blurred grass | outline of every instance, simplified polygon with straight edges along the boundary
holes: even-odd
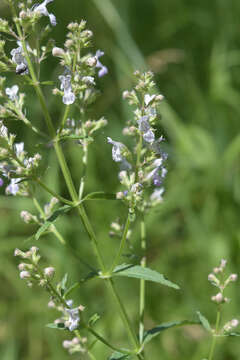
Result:
[[[103,49],[106,55],[104,61],[110,67],[109,76],[98,82],[103,94],[93,110],[98,116],[105,115],[110,124],[98,137],[91,150],[87,187],[87,191],[101,190],[116,191],[118,187],[117,166],[112,161],[109,147],[106,143],[106,135],[121,140],[121,130],[125,121],[130,115],[130,110],[122,100],[120,91],[131,88],[132,80],[131,72],[136,68],[145,69],[149,67],[155,72],[157,85],[167,100],[162,106],[162,118],[159,128],[167,138],[169,157],[169,171],[166,187],[165,203],[148,217],[148,256],[151,267],[163,273],[182,287],[180,293],[151,284],[147,285],[148,297],[147,301],[146,328],[165,321],[192,318],[194,311],[199,310],[213,322],[215,321],[214,305],[209,301],[213,291],[207,280],[207,275],[223,256],[229,260],[228,271],[239,273],[240,265],[239,253],[240,237],[239,213],[240,193],[240,145],[239,128],[240,46],[239,25],[240,3],[234,0],[194,1],[120,0],[72,0],[69,7],[64,0],[57,0],[51,6],[58,19],[58,26],[52,31],[59,47],[63,43],[66,23],[75,20],[86,19],[95,34],[95,47]],[[29,200],[0,196],[1,225],[0,230],[0,276],[2,287],[0,298],[0,353],[3,360],[66,360],[70,356],[60,347],[65,335],[46,328],[45,324],[56,318],[57,314],[47,309],[48,298],[41,289],[28,289],[18,278],[16,262],[12,255],[15,247],[25,246],[25,241],[36,229],[23,224],[18,216],[21,209],[33,210]],[[204,332],[196,326],[167,332],[154,340],[146,350],[146,358],[153,360],[187,359],[196,360],[206,357],[209,341]],[[117,316],[112,319],[112,302],[101,283],[93,280],[85,285],[74,296],[85,306],[87,315],[98,311],[102,319],[96,327],[116,344],[125,344],[125,333]],[[88,271],[69,251],[61,247],[51,235],[37,242],[47,263],[56,266],[59,279],[67,271],[74,283]],[[124,206],[116,210],[115,203],[104,206],[100,203],[91,203],[88,207],[107,260],[114,254],[117,241],[108,237],[109,224],[119,215],[124,219]],[[62,233],[87,262],[93,263],[93,257],[85,234],[77,217],[72,212],[57,224]],[[118,285],[130,315],[137,320],[137,295],[138,283],[133,280],[119,280]],[[237,338],[219,340],[216,356],[219,360],[233,360],[239,357],[240,346]],[[45,161],[49,167],[45,177],[53,189],[66,191],[54,155],[45,153]],[[239,287],[233,285],[228,294],[232,299],[225,311],[224,320],[239,318]],[[65,144],[64,149],[71,164],[75,180],[79,179],[80,149],[72,144]],[[29,151],[35,151],[36,138],[20,125],[12,124],[19,135],[18,140],[24,137]],[[30,108],[35,122],[44,129],[44,125],[40,110],[33,94],[27,89]],[[61,70],[52,61],[45,64],[43,79],[54,80]],[[51,111],[56,119],[60,116],[59,100],[48,96]],[[96,347],[97,359],[106,359],[108,352],[99,343]],[[133,237],[133,246],[138,251],[138,226]],[[49,200],[45,195],[39,194],[42,203]],[[8,16],[7,8],[1,8],[2,16]],[[14,74],[8,84],[15,83]],[[49,95],[51,89],[45,89]]]

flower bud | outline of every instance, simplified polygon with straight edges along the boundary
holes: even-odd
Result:
[[[219,304],[225,301],[223,296],[222,293],[218,293],[218,294],[214,296],[213,295],[211,299],[212,301],[217,303],[218,304]]]
[[[20,274],[19,273],[21,279],[30,278],[31,276],[29,272],[27,271],[21,271]]]
[[[229,281],[233,282],[237,281],[238,275],[236,274],[231,274],[229,277]]]
[[[58,47],[54,47],[52,50],[52,55],[56,57],[61,57],[65,55],[65,53],[63,49]]]
[[[44,273],[48,278],[52,278],[53,277],[55,273],[55,269],[52,267],[48,267],[44,269]]]

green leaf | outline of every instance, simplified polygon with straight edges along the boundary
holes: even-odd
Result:
[[[235,332],[227,334],[227,336],[232,336],[239,337],[240,336],[240,332]]]
[[[197,321],[182,320],[184,321],[177,321],[173,322],[163,323],[149,330],[148,330],[144,333],[143,344],[145,345],[149,342],[155,337],[157,336],[162,332],[171,328],[176,327],[187,325],[197,325],[201,323]]]
[[[59,140],[65,140],[69,139],[74,140],[83,140],[83,139],[88,141],[91,142],[93,141],[93,138],[92,137],[82,136],[84,135],[68,134],[70,135],[66,135],[60,136]]]
[[[83,201],[88,200],[117,200],[116,198],[116,194],[114,193],[97,192],[96,192],[91,192],[93,193],[90,193],[84,197]]]
[[[100,318],[99,314],[96,313],[92,315],[88,321],[88,325],[91,326],[93,326]]]
[[[76,283],[75,283],[67,289],[64,295],[64,297],[66,297],[70,295],[73,291],[79,287],[80,287],[80,283],[78,282]]]
[[[53,213],[44,223],[38,230],[35,236],[35,239],[38,240],[41,236],[50,226],[52,224],[56,221],[59,216],[69,211],[72,207],[68,205],[64,205],[64,206],[60,208],[53,212]]]
[[[212,330],[209,322],[206,317],[203,316],[200,312],[201,311],[197,311],[197,315],[202,325],[208,332],[212,332]]]
[[[132,358],[132,356],[118,352],[114,352],[109,358],[108,360],[131,360]]]
[[[58,324],[52,323],[50,323],[45,326],[47,327],[60,330],[64,330],[66,329],[64,323],[56,323]]]
[[[178,285],[168,280],[161,274],[156,271],[152,270],[148,268],[144,268],[138,265],[132,265],[122,264],[124,265],[117,266],[114,270],[113,275],[116,276],[122,276],[134,278],[143,279],[147,281],[151,281],[154,282],[177,289],[179,289]]]

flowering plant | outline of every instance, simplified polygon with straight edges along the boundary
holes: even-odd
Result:
[[[124,91],[123,96],[133,108],[132,116],[123,130],[123,134],[129,137],[128,146],[109,136],[105,139],[112,147],[112,158],[119,166],[119,179],[121,190],[116,194],[101,192],[85,193],[86,171],[88,164],[88,154],[97,132],[108,124],[104,117],[97,120],[90,118],[89,109],[99,93],[96,87],[96,77],[100,78],[108,74],[108,68],[99,60],[104,54],[102,50],[89,51],[93,35],[86,27],[86,21],[69,23],[67,38],[62,48],[55,46],[53,40],[46,40],[46,36],[50,31],[52,26],[57,26],[57,20],[54,14],[49,12],[50,3],[54,0],[45,0],[41,3],[30,6],[31,1],[26,0],[18,4],[13,0],[7,0],[13,14],[13,27],[6,20],[0,19],[0,32],[13,38],[16,44],[9,54],[5,51],[5,40],[0,40],[0,67],[5,73],[15,71],[17,84],[9,85],[4,77],[0,77],[0,94],[2,102],[0,106],[0,151],[1,161],[0,166],[1,176],[0,185],[5,187],[6,195],[29,197],[36,207],[36,215],[24,210],[20,214],[25,223],[34,223],[39,227],[33,239],[38,240],[49,232],[53,233],[63,246],[68,246],[68,239],[64,239],[55,224],[56,219],[74,209],[82,222],[97,262],[97,268],[89,274],[88,279],[93,277],[106,284],[114,300],[129,341],[129,348],[120,347],[112,344],[93,328],[99,317],[95,314],[87,320],[84,314],[84,306],[79,304],[75,308],[70,295],[80,287],[79,282],[69,287],[66,274],[61,281],[54,281],[56,269],[52,266],[43,267],[40,263],[41,258],[39,248],[34,245],[27,251],[15,249],[15,255],[23,259],[19,266],[20,278],[25,280],[28,286],[39,285],[49,293],[49,307],[58,310],[62,315],[48,327],[64,330],[74,336],[71,340],[65,340],[63,345],[71,354],[77,352],[87,354],[91,359],[95,359],[94,346],[81,332],[85,331],[110,349],[112,353],[109,359],[145,359],[144,349],[151,339],[165,330],[175,326],[200,323],[207,324],[205,318],[199,313],[199,320],[169,323],[149,329],[145,329],[144,320],[146,293],[146,280],[175,289],[180,287],[147,266],[146,250],[147,244],[145,218],[156,206],[160,206],[163,200],[164,188],[164,180],[167,174],[166,163],[168,156],[164,148],[164,138],[158,131],[159,115],[159,108],[164,97],[156,92],[152,73],[135,71],[135,87],[131,90]],[[111,235],[121,239],[110,267],[106,266],[97,236],[85,208],[85,202],[91,200],[113,201],[125,203],[126,224],[115,221],[111,224]],[[69,194],[68,199],[54,190],[45,182],[45,170],[41,164],[42,156],[39,152],[29,157],[23,142],[15,142],[16,136],[9,131],[8,122],[12,119],[20,121],[47,142],[44,144],[54,150]],[[52,85],[42,80],[41,73],[42,62],[49,56],[58,58],[62,71],[51,94],[58,96],[64,107],[63,118],[59,121],[55,122],[48,108],[42,85]],[[140,280],[139,303],[138,335],[115,285],[118,277],[134,278]],[[29,119],[23,84],[18,80],[22,78],[33,87],[40,104],[45,121],[47,133],[37,127],[33,119]],[[62,147],[62,141],[73,140],[75,146],[81,148],[83,169],[79,180],[79,191],[75,187],[71,172]],[[121,262],[135,222],[139,223],[141,258],[130,263]],[[32,40],[42,22],[42,16],[48,17],[50,23],[43,30],[36,46]],[[44,206],[39,202],[36,189],[40,189],[50,194],[49,202]],[[223,328],[224,335],[238,324],[235,320]],[[215,303],[224,302],[224,298],[216,295]],[[236,276],[232,274],[231,282],[236,280]],[[75,118],[70,118],[70,110]]]

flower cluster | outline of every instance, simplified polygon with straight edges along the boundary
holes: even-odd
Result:
[[[0,174],[4,177],[10,180],[10,184],[6,188],[6,194],[14,195],[19,194],[26,196],[28,195],[28,184],[22,181],[23,178],[30,178],[36,174],[38,169],[41,158],[40,154],[36,154],[32,157],[27,157],[27,154],[24,150],[24,143],[14,143],[15,135],[9,133],[7,127],[0,121],[0,160],[2,160],[0,163]]]
[[[52,300],[50,301],[49,306],[53,308],[55,307],[57,310],[61,312],[61,317],[57,319],[56,319],[54,323],[60,326],[62,325],[63,326],[71,332],[75,330],[79,327],[80,319],[80,311],[84,311],[84,307],[81,305],[77,307],[73,308],[73,300],[70,299],[65,302],[65,306],[61,305],[57,306],[55,304]]]
[[[122,134],[131,136],[134,140],[133,149],[129,150],[123,143],[113,140],[109,136],[107,140],[112,146],[112,159],[120,164],[120,171],[119,175],[120,183],[126,187],[124,191],[118,193],[117,197],[126,201],[133,212],[135,207],[142,211],[147,208],[155,205],[162,201],[162,196],[164,191],[163,182],[167,173],[165,162],[167,158],[167,153],[162,149],[163,136],[158,137],[156,136],[159,118],[157,108],[163,99],[163,95],[151,94],[155,85],[153,81],[153,75],[151,72],[141,73],[137,71],[135,74],[137,84],[132,91],[124,91],[123,98],[128,100],[130,105],[135,107],[133,119],[129,120]],[[151,192],[149,195],[149,188]]]
[[[213,296],[212,296],[211,300],[219,306],[223,304],[231,302],[230,301],[230,299],[225,296],[224,292],[226,288],[230,283],[235,282],[237,281],[238,275],[236,274],[231,274],[227,277],[224,276],[225,268],[228,262],[224,259],[222,259],[219,266],[214,268],[212,272],[208,275],[208,279],[213,286],[218,288],[219,290],[217,294]],[[233,319],[225,324],[222,329],[221,331],[222,335],[230,332],[239,325],[239,321],[237,319]]]
[[[64,340],[63,343],[63,348],[67,349],[69,353],[69,354],[73,354],[78,352],[83,353],[84,353],[88,350],[85,347],[87,340],[87,338],[86,337],[82,337],[80,340],[78,337],[75,337],[71,340]]]
[[[20,272],[19,274],[20,278],[26,280],[29,287],[33,287],[33,284],[37,284],[41,286],[48,286],[49,280],[53,278],[55,271],[54,267],[47,267],[42,270],[38,264],[41,257],[38,252],[39,250],[37,247],[33,246],[28,251],[24,252],[15,248],[14,255],[22,258],[25,262],[20,263],[18,267]]]
[[[107,67],[100,62],[99,58],[105,54],[102,51],[98,50],[95,55],[90,53],[83,55],[82,52],[91,45],[90,41],[93,34],[91,31],[86,29],[86,22],[81,20],[80,24],[76,23],[70,23],[68,26],[69,33],[68,33],[64,48],[54,47],[52,51],[52,55],[61,58],[60,64],[65,67],[65,73],[59,77],[61,83],[60,92],[58,89],[54,89],[54,94],[64,95],[62,99],[64,104],[68,105],[73,104],[76,100],[81,109],[82,112],[86,106],[94,101],[98,93],[94,87],[96,85],[95,80],[95,74],[98,69],[98,76],[101,77],[108,73]]]

